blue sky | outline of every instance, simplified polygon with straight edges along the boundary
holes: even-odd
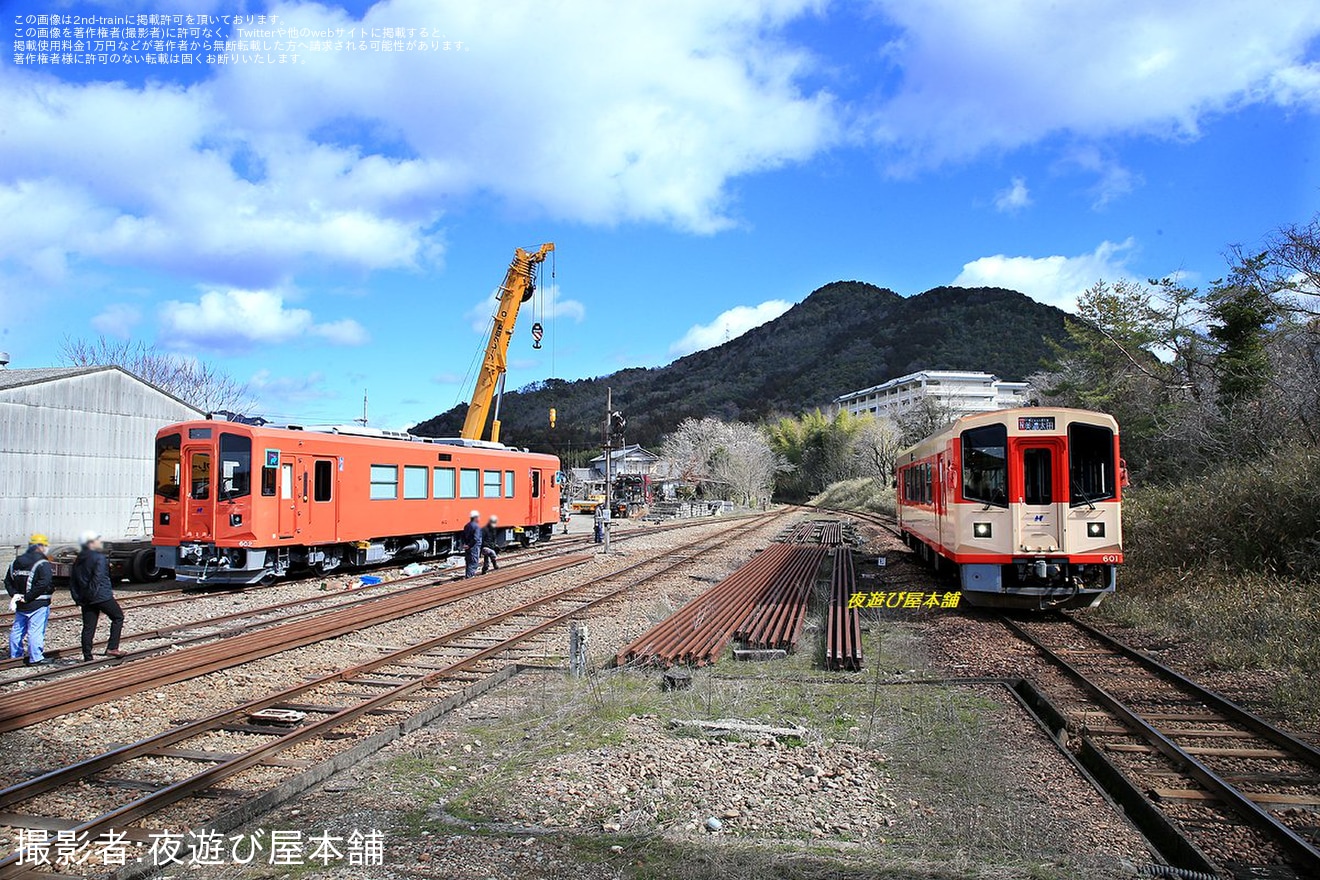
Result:
[[[287,421],[338,422],[357,417],[366,388],[374,425],[402,428],[467,398],[462,380],[483,340],[480,328],[514,247],[556,241],[554,285],[544,272],[546,347],[533,351],[525,318],[513,343],[510,388],[553,375],[572,378],[661,363],[747,330],[834,279],[861,279],[910,295],[940,284],[1002,284],[1066,309],[1095,280],[1183,273],[1194,284],[1223,275],[1225,250],[1320,211],[1320,4],[1285,0],[1262,7],[1226,0],[1133,5],[1079,0],[1065,4],[944,0],[501,3],[403,1],[341,5],[190,2],[186,11],[265,14],[296,28],[436,28],[452,43],[449,52],[304,51],[293,65],[81,66],[15,64],[15,21],[33,14],[120,15],[151,11],[129,2],[36,3],[0,2],[7,34],[0,69],[0,341],[18,367],[54,364],[64,337],[139,338],[185,357],[210,359],[250,384],[260,410]]]

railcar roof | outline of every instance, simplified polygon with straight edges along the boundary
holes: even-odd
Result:
[[[373,440],[398,443],[420,443],[496,451],[552,456],[552,453],[534,452],[526,448],[515,447],[496,442],[458,438],[434,438],[415,435],[405,432],[368,428],[352,425],[310,426],[288,425],[284,426],[258,425],[220,419],[197,419],[173,424],[164,427],[158,431],[158,436],[180,428],[203,427],[214,427],[237,432],[247,431],[255,435],[272,434],[288,434],[337,435],[362,440]]]
[[[1118,433],[1120,428],[1113,416],[1102,412],[1076,408],[1031,406],[987,411],[961,417],[940,431],[899,452],[899,460],[915,455],[929,445],[937,443],[971,428],[992,424],[997,424],[1021,417],[1042,417],[1055,416],[1063,419],[1063,425],[1053,434],[1062,434],[1067,423],[1078,422],[1099,423]],[[1038,432],[1042,435],[1049,436],[1050,432]]]

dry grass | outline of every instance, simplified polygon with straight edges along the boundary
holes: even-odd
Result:
[[[1195,648],[1211,663],[1223,669],[1261,674],[1267,704],[1293,722],[1320,724],[1320,647],[1314,635],[1320,631],[1320,450],[1294,449],[1264,460],[1236,464],[1191,483],[1170,487],[1132,489],[1125,498],[1125,544],[1127,559],[1116,596],[1102,607],[1098,616]]]
[[[894,491],[888,481],[872,477],[865,477],[833,483],[808,503],[822,507],[894,515],[896,511]]]

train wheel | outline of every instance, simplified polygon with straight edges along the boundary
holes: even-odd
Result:
[[[151,548],[137,551],[133,556],[130,565],[130,570],[134,581],[144,583],[160,579],[162,575],[161,568],[157,565],[155,550]]]

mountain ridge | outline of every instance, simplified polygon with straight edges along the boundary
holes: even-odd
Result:
[[[658,368],[631,367],[603,376],[573,380],[550,379],[505,393],[501,407],[502,441],[575,458],[572,453],[599,448],[607,386],[613,389],[614,407],[628,417],[627,441],[653,445],[685,418],[706,415],[753,422],[829,404],[836,396],[923,369],[985,370],[1005,379],[1024,379],[1050,355],[1050,343],[1065,344],[1064,312],[1009,289],[938,287],[907,297],[865,281],[836,281],[819,287],[778,317],[718,346],[691,353]],[[467,407],[462,403],[413,427],[413,432],[423,436],[457,436]],[[557,427],[549,428],[548,409],[557,408]]]

